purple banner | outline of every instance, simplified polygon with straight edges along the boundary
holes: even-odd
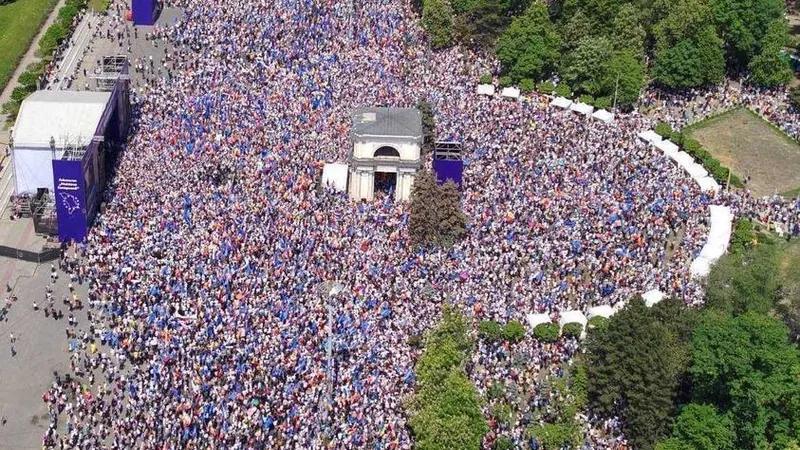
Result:
[[[441,185],[449,179],[454,181],[460,188],[462,187],[463,173],[463,161],[459,160],[440,160],[434,159],[433,163],[433,167],[437,177],[437,180]]]
[[[54,191],[58,224],[58,232],[60,241],[65,242],[71,239],[81,243],[85,239],[87,232],[87,226],[84,178],[81,161],[52,160],[55,190]]]
[[[155,22],[157,12],[156,5],[157,7],[156,0],[132,0],[132,15],[134,25],[153,25]]]

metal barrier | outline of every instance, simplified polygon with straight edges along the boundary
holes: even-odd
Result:
[[[0,245],[0,256],[24,260],[32,262],[41,263],[54,260],[60,257],[60,248],[52,248],[44,249],[40,252],[34,252]]]

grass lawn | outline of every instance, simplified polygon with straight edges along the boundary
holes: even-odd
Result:
[[[109,0],[88,0],[88,7],[99,13],[105,12],[109,7]]]
[[[800,188],[800,145],[788,136],[775,130],[769,123],[747,109],[742,108],[690,127],[688,134],[703,144],[704,148],[719,160],[721,164],[728,167],[743,180],[748,175],[752,177],[747,186],[756,196],[771,195],[776,191],[782,193]]]
[[[33,39],[43,23],[56,4],[57,0],[18,0],[10,4],[0,6],[0,92],[4,89],[12,76],[18,63],[29,47]]]

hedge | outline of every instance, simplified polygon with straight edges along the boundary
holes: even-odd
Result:
[[[698,163],[702,165],[719,184],[724,185],[727,183],[730,175],[730,185],[739,188],[743,188],[744,184],[737,176],[731,173],[729,176],[730,169],[724,166],[715,158],[709,152],[705,150],[700,142],[679,131],[674,131],[670,125],[664,122],[659,122],[655,128],[655,132],[664,138],[669,140],[682,148],[682,150],[691,155]]]
[[[536,326],[533,331],[533,334],[536,339],[546,342],[554,342],[558,339],[559,333],[559,326],[554,323],[544,323]]]
[[[579,323],[568,323],[563,326],[562,332],[564,336],[578,338],[580,337],[583,331],[583,326]]]
[[[501,87],[509,87],[513,85],[514,84],[513,79],[509,76],[501,76],[499,80],[499,83]]]
[[[480,76],[479,83],[482,84],[492,84],[493,80],[492,75],[488,74],[487,74]]]

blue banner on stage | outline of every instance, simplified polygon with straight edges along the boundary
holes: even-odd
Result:
[[[434,159],[433,163],[433,167],[436,174],[437,180],[441,185],[448,180],[453,180],[461,189],[463,178],[463,162],[460,160],[440,160]]]
[[[60,241],[65,242],[71,239],[81,243],[85,239],[87,232],[87,214],[84,179],[81,161],[53,160],[54,191],[58,224],[58,232]]]

